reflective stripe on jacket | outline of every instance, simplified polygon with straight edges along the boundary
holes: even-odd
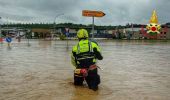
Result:
[[[100,49],[98,45],[97,44],[86,39],[84,40],[80,40],[78,44],[74,46],[73,46],[72,50],[72,54],[71,59],[72,63],[76,68],[77,66],[78,65],[80,60],[91,59],[92,59],[95,64],[96,60],[93,49],[96,48],[99,53],[100,51]]]

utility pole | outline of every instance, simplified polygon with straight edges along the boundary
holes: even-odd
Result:
[[[1,26],[1,22],[0,24],[0,42],[3,43],[2,33],[1,29],[2,27]],[[0,18],[1,20],[1,16]]]

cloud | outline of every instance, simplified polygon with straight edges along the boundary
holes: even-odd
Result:
[[[69,22],[85,24],[91,24],[92,22],[92,18],[82,16],[82,10],[86,9],[89,10],[100,10],[106,13],[106,16],[105,16],[101,18],[95,18],[95,24],[100,25],[124,25],[127,23],[133,23],[144,24],[148,23],[149,20],[153,10],[156,8],[160,24],[161,23],[165,23],[170,21],[170,12],[169,14],[170,9],[169,4],[170,6],[170,0],[118,0],[67,0],[0,0],[0,15],[3,19],[3,23],[7,23],[7,18],[11,20],[9,21],[16,22],[48,22],[52,23],[55,21],[56,23]]]

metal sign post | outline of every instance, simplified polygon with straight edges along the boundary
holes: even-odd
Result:
[[[69,49],[68,42],[69,30],[69,28],[65,28],[66,41],[66,45],[67,51]]]
[[[94,37],[94,15],[92,18],[92,40]]]
[[[67,40],[66,45],[67,51],[69,47],[68,44],[68,34],[70,33],[66,33],[66,42]]]
[[[27,31],[26,32],[27,40],[28,46],[30,46],[29,39],[31,37],[30,34],[30,30],[29,30]]]
[[[69,49],[68,42],[68,36],[67,39],[67,51]]]
[[[29,47],[30,46],[29,39],[28,37],[27,42]]]
[[[101,17],[106,16],[104,15],[106,14],[101,11],[95,11],[87,10],[83,10],[82,12],[82,16],[88,17],[92,17],[92,38],[94,38],[94,17]]]

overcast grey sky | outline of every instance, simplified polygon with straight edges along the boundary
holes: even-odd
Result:
[[[95,18],[95,24],[100,25],[124,25],[128,23],[147,24],[149,20],[153,10],[156,9],[159,21],[159,23],[163,23],[170,22],[170,0],[0,0],[0,17],[2,17],[0,20],[1,23],[13,22],[17,23],[22,22],[29,23],[36,22],[49,23],[53,23],[54,21],[57,23],[61,23],[68,22],[84,24],[91,24],[92,22],[92,18],[88,17],[83,17],[82,14],[82,10],[100,10],[106,13],[106,16],[105,16],[101,18]]]

